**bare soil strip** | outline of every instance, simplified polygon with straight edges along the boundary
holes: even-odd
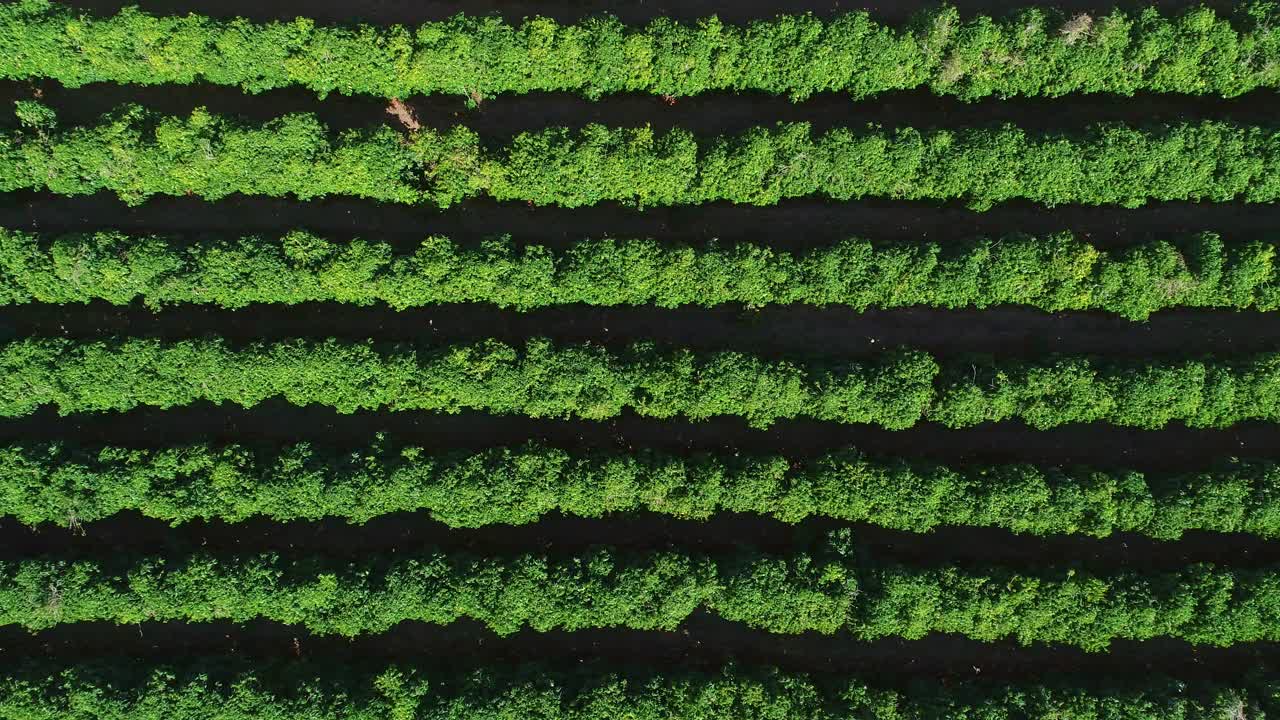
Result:
[[[650,127],[659,132],[681,127],[703,137],[736,133],[781,122],[809,122],[817,133],[836,127],[861,128],[870,123],[887,127],[952,128],[1014,124],[1031,131],[1071,131],[1098,122],[1121,122],[1138,125],[1189,122],[1210,119],[1262,125],[1274,124],[1279,93],[1264,90],[1233,99],[1146,94],[1131,98],[1111,95],[1082,95],[1063,98],[991,98],[975,102],[935,96],[926,90],[892,93],[859,103],[840,93],[824,93],[797,104],[785,97],[754,93],[714,93],[670,101],[648,94],[610,95],[595,102],[569,92],[498,96],[471,108],[463,96],[421,96],[393,101],[367,96],[331,95],[322,100],[305,88],[279,89],[252,96],[237,88],[210,84],[137,86],[97,83],[70,90],[55,82],[42,80],[32,82],[0,81],[0,102],[34,98],[56,110],[61,125],[89,124],[123,104],[136,103],[163,114],[186,116],[196,107],[261,123],[287,113],[314,113],[333,131],[390,124],[407,132],[414,125],[443,129],[462,123],[495,144],[518,133],[553,126],[576,128],[592,123],[623,127]]]
[[[1175,570],[1200,561],[1236,568],[1270,567],[1280,563],[1280,543],[1242,534],[1194,532],[1175,542],[1161,542],[1133,534],[1119,534],[1103,539],[1080,536],[1025,536],[994,528],[942,527],[927,535],[815,518],[793,525],[752,514],[723,513],[705,521],[685,521],[651,513],[622,514],[596,519],[551,515],[529,525],[452,529],[422,513],[395,513],[356,526],[341,519],[280,523],[261,518],[235,523],[199,521],[174,526],[133,513],[124,514],[74,527],[27,527],[7,518],[0,521],[0,558],[19,559],[42,555],[70,558],[199,551],[232,554],[279,553],[283,555],[320,555],[358,558],[372,554],[409,553],[426,548],[441,547],[488,554],[510,554],[535,551],[576,553],[595,545],[610,545],[640,552],[675,547],[711,553],[729,553],[746,546],[776,553],[803,551],[837,528],[852,526],[858,547],[874,560],[920,566],[990,567],[993,563],[1029,573],[1049,567],[1078,567],[1101,573],[1123,570]]]
[[[532,337],[547,337],[559,343],[589,342],[617,349],[638,341],[703,350],[733,350],[771,358],[854,358],[871,356],[902,345],[923,349],[941,357],[972,354],[1031,359],[1057,353],[1140,359],[1162,356],[1237,355],[1280,349],[1280,313],[1201,310],[1161,311],[1142,324],[1101,312],[1046,313],[1026,307],[953,310],[917,307],[859,312],[848,307],[770,306],[754,310],[735,306],[677,308],[561,306],[524,312],[481,304],[444,305],[395,311],[384,305],[358,306],[330,303],[256,305],[234,311],[205,306],[177,306],[155,313],[138,303],[122,307],[96,301],[88,305],[34,305],[9,307],[0,318],[0,339],[34,336],[94,339],[116,335],[176,340],[216,335],[237,344],[291,337],[361,339],[438,344],[495,338],[516,345]]]
[[[1050,209],[1028,203],[1005,203],[986,212],[975,212],[959,204],[874,200],[838,203],[807,199],[760,207],[715,203],[702,206],[637,209],[608,204],[572,209],[472,200],[442,211],[339,198],[307,201],[235,195],[212,203],[193,198],[156,197],[137,207],[128,207],[111,194],[61,198],[48,193],[21,192],[0,195],[0,226],[54,232],[113,228],[138,232],[201,234],[281,234],[299,227],[341,238],[356,236],[394,241],[403,248],[415,247],[426,237],[437,233],[463,242],[510,234],[517,242],[536,242],[558,247],[589,237],[650,237],[672,242],[751,241],[794,250],[826,244],[850,237],[891,240],[959,239],[1019,232],[1041,234],[1069,230],[1104,247],[1116,247],[1154,237],[1214,230],[1232,242],[1275,236],[1280,230],[1280,204],[1268,205],[1173,203],[1152,203],[1140,208],[1061,206]]]
[[[451,415],[410,412],[378,412],[341,415],[328,408],[294,406],[282,400],[269,400],[251,410],[203,403],[167,410],[150,408],[122,413],[85,414],[61,417],[47,407],[21,419],[0,421],[0,442],[55,441],[151,448],[194,442],[279,444],[306,441],[352,450],[367,446],[380,431],[400,442],[441,449],[474,449],[520,444],[533,440],[568,449],[592,448],[619,451],[652,448],[674,453],[705,452],[777,452],[801,459],[852,446],[876,455],[914,457],[949,463],[991,463],[1014,462],[1173,472],[1206,468],[1226,456],[1280,459],[1280,427],[1272,424],[1243,424],[1224,430],[1198,430],[1172,425],[1158,431],[1133,430],[1099,424],[1068,426],[1042,431],[1014,423],[993,424],[958,431],[927,423],[900,432],[865,426],[803,421],[780,421],[765,431],[751,429],[741,419],[720,418],[698,423],[644,419],[628,414],[610,422],[535,419],[470,412]]]
[[[841,635],[780,635],[758,632],[706,615],[696,615],[675,632],[647,632],[611,629],[541,633],[525,631],[501,639],[474,622],[459,622],[445,627],[406,622],[386,634],[349,640],[336,637],[313,637],[300,628],[261,622],[239,626],[228,623],[147,623],[133,627],[99,623],[62,626],[35,635],[15,628],[0,628],[0,659],[44,658],[75,662],[98,658],[139,657],[161,662],[204,654],[282,661],[325,658],[360,663],[404,662],[452,670],[532,662],[580,668],[584,662],[654,668],[717,668],[731,661],[743,666],[777,666],[788,670],[821,673],[856,673],[883,684],[956,679],[1001,681],[1061,679],[1063,674],[1115,683],[1124,678],[1148,680],[1152,674],[1170,674],[1185,680],[1238,680],[1240,675],[1280,665],[1280,644],[1255,644],[1221,648],[1198,648],[1177,641],[1115,642],[1109,653],[1089,653],[1073,648],[1041,646],[1024,647],[1011,642],[985,643],[937,634],[917,641],[888,639],[866,644]]]

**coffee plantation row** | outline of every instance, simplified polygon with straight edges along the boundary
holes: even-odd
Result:
[[[923,533],[942,526],[997,527],[1031,535],[1076,534],[1104,537],[1121,531],[1172,541],[1195,529],[1280,538],[1280,463],[1262,460],[1224,460],[1205,470],[1162,474],[1016,463],[948,466],[901,458],[876,458],[851,448],[804,460],[773,454],[714,453],[679,455],[639,449],[630,452],[565,450],[537,443],[472,451],[432,451],[413,445],[395,446],[384,437],[358,450],[341,451],[304,443],[268,448],[203,443],[148,450],[114,446],[77,448],[57,443],[0,446],[0,514],[30,525],[87,523],[130,511],[177,524],[199,519],[241,522],[260,516],[279,522],[340,518],[359,523],[392,513],[421,512],[454,528],[534,523],[550,513],[595,518],[644,511],[687,520],[706,520],[722,513],[755,513],[794,523],[814,515]]]
[[[289,114],[258,124],[195,109],[188,117],[162,116],[135,105],[125,105],[90,125],[60,128],[54,111],[33,101],[21,101],[17,111],[23,127],[0,132],[0,191],[45,190],[65,196],[109,192],[134,205],[156,195],[191,196],[214,200],[236,193],[309,199],[338,195],[445,208],[476,197],[573,208],[614,201],[643,207],[727,202],[770,206],[788,198],[821,197],[843,201],[867,197],[939,201],[960,199],[979,210],[1016,198],[1039,203],[1140,206],[1151,200],[1272,202],[1280,198],[1280,128],[1215,121],[1140,127],[1116,123],[1093,124],[1070,132],[1032,132],[1017,127],[941,129],[836,128],[815,136],[808,123],[780,123],[725,137],[699,138],[681,128],[658,134],[650,128],[554,127],[520,134],[499,146],[489,146],[463,125],[440,131],[427,128],[404,134],[387,125],[334,134],[313,114]]]
[[[1058,96],[1086,91],[1131,95],[1138,91],[1229,96],[1280,85],[1280,16],[1272,2],[1240,3],[1230,18],[1203,7],[1163,16],[1154,7],[1134,14],[1116,8],[1105,15],[1065,14],[1032,5],[998,18],[962,14],[950,7],[928,10],[903,27],[884,26],[865,12],[846,13],[827,22],[808,15],[782,16],[735,27],[713,17],[687,25],[662,17],[643,27],[627,26],[608,14],[567,26],[539,16],[514,25],[494,17],[460,16],[415,27],[323,27],[306,18],[263,24],[198,16],[155,16],[130,7],[111,17],[96,17],[44,0],[24,0],[0,5],[0,78],[51,78],[73,87],[96,82],[159,84],[204,82],[239,86],[250,92],[300,85],[324,95],[331,92],[401,98],[422,93],[449,93],[480,101],[497,94],[571,90],[595,98],[608,93],[643,92],[675,97],[714,91],[762,91],[802,99],[819,92],[840,91],[858,98],[921,87],[970,100],[993,95]]]
[[[257,304],[323,302],[388,305],[397,310],[425,305],[478,302],[523,309],[572,304],[674,307],[739,303],[751,308],[777,304],[845,305],[857,310],[922,306],[952,308],[1026,305],[1047,311],[1103,309],[1139,321],[1160,310],[1187,307],[1280,310],[1280,277],[1276,243],[1261,238],[1227,244],[1216,234],[1202,233],[1107,250],[1065,232],[1039,237],[1017,235],[943,243],[922,240],[887,244],[853,238],[802,252],[788,252],[763,243],[679,245],[648,239],[587,239],[560,250],[534,244],[518,245],[507,236],[469,245],[435,235],[402,252],[384,241],[336,240],[299,230],[277,237],[183,237],[100,232],[47,235],[0,228],[0,304],[110,302],[121,306],[140,300],[152,308],[180,304],[210,304],[236,309]]]
[[[136,662],[28,663],[0,671],[0,718],[7,720],[206,720],[212,707],[220,720],[458,720],[462,718],[539,718],[543,720],[668,720],[672,718],[851,720],[1004,720],[1013,717],[1050,717],[1060,720],[1211,720],[1268,715],[1280,710],[1280,687],[1257,672],[1225,682],[1191,681],[1148,675],[1127,683],[1093,684],[1059,676],[1021,683],[999,683],[975,679],[922,682],[900,690],[846,675],[806,675],[769,669],[751,670],[731,666],[715,671],[602,667],[598,663],[568,671],[544,664],[467,671],[365,662],[306,662],[290,664],[190,658],[178,665]]]
[[[653,418],[739,416],[758,427],[797,417],[842,423],[868,423],[901,430],[927,420],[955,428],[1016,418],[1040,429],[1092,421],[1153,430],[1175,421],[1195,427],[1226,427],[1248,420],[1280,422],[1280,353],[1261,353],[1234,358],[1110,361],[1082,356],[1048,357],[1042,360],[939,359],[919,350],[898,349],[858,362],[768,360],[742,352],[699,352],[635,343],[616,353],[596,344],[556,344],[533,338],[520,348],[497,341],[428,345],[296,339],[233,346],[216,338],[175,341],[135,338],[83,341],[60,338],[29,338],[0,345],[0,417],[25,416],[48,404],[62,414],[127,410],[141,406],[168,408],[206,401],[251,407],[276,396],[296,405],[321,404],[345,413],[374,409],[458,412],[464,409],[539,417],[615,418],[627,411]]]
[[[433,550],[365,555],[351,560],[324,555],[221,555],[204,552],[135,557],[118,554],[108,560],[26,559],[0,562],[0,624],[39,630],[70,623],[103,622],[130,625],[146,622],[274,621],[324,635],[354,636],[385,632],[406,621],[445,625],[467,618],[499,633],[617,627],[645,630],[673,630],[697,611],[706,610],[725,620],[772,633],[847,632],[854,642],[889,637],[920,639],[931,633],[950,633],[981,641],[1050,642],[1104,652],[1115,639],[1177,638],[1198,645],[1228,646],[1239,643],[1280,640],[1280,572],[1274,568],[1228,569],[1200,563],[1175,570],[1121,570],[1099,573],[1049,565],[1027,573],[998,566],[918,567],[858,558],[846,533],[808,553],[766,554],[745,550],[720,555],[677,550],[631,551],[601,546],[571,554],[536,552],[509,555]]]

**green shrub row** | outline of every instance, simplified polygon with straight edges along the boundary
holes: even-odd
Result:
[[[528,627],[541,631],[610,627],[673,629],[694,612],[706,608],[724,617],[781,632],[799,632],[819,628],[831,633],[842,627],[858,582],[840,564],[803,555],[770,557],[747,552],[724,558],[678,551],[629,552],[600,547],[572,555],[523,554],[506,556],[430,550],[379,555],[366,553],[350,560],[311,555],[292,560],[272,554],[220,557],[202,552],[168,557],[116,558],[108,561],[29,559],[0,563],[0,625],[20,625],[33,631],[67,623],[98,621],[131,624],[147,621],[248,621],[262,619],[302,626],[315,633],[351,636],[383,632],[406,620],[446,625],[464,617],[479,621],[501,635]]]
[[[218,556],[206,553],[90,560],[28,559],[0,562],[0,624],[38,630],[69,623],[106,622],[128,625],[144,622],[270,621],[301,626],[314,633],[353,636],[383,632],[406,620],[445,625],[467,617],[505,635],[527,628],[540,631],[612,627],[673,630],[695,611],[707,610],[726,620],[774,633],[847,631],[859,641],[893,636],[914,640],[939,631],[979,640],[1061,643],[1101,652],[1115,639],[1178,638],[1195,644],[1225,646],[1246,642],[1280,640],[1280,573],[1275,570],[1233,570],[1201,564],[1170,571],[1117,571],[1101,575],[1054,566],[1026,574],[995,566],[960,569],[954,566],[922,568],[857,560],[846,536],[815,551],[770,556],[745,550],[722,556],[674,550],[633,552],[599,546],[571,556],[531,552],[505,556],[431,550],[343,559],[309,555],[289,559],[274,555]]]
[[[869,423],[900,430],[927,419],[955,428],[1016,418],[1038,428],[1094,421],[1153,429],[1176,421],[1197,427],[1224,427],[1247,420],[1280,421],[1280,354],[1268,353],[1225,359],[1106,362],[1080,356],[1052,356],[1040,361],[996,361],[962,358],[941,366],[930,354],[908,349],[889,351],[867,361],[842,362],[768,360],[735,351],[660,350],[648,343],[636,343],[617,353],[592,344],[555,345],[544,339],[531,339],[521,349],[492,340],[436,346],[376,345],[372,342],[298,339],[233,347],[217,338],[179,341],[131,338],[98,341],[34,337],[0,345],[0,416],[20,417],[48,404],[63,414],[152,406],[166,408],[207,401],[251,407],[277,395],[295,405],[320,404],[348,413],[363,409],[461,411],[602,420],[630,411],[651,418],[741,416],[759,428],[778,420],[801,417],[844,423]]]
[[[312,114],[285,115],[262,124],[248,124],[199,109],[186,118],[153,115],[137,106],[124,106],[92,125],[59,129],[49,109],[23,100],[17,109],[24,128],[0,133],[0,191],[31,189],[70,195],[110,192],[133,204],[158,194],[218,199],[234,193],[309,198],[338,195],[447,207],[471,196],[577,208],[612,200],[641,206],[698,204],[716,201],[768,205],[789,198],[819,196],[842,201],[866,197],[929,200],[963,199],[979,210],[1013,198],[1053,205],[1062,203],[1141,205],[1150,200],[1177,200],[1269,202],[1280,198],[1280,130],[1213,121],[1144,128],[1109,123],[1092,125],[1068,134],[1029,132],[1013,126],[951,130],[839,128],[815,136],[806,122],[755,128],[738,135],[700,139],[682,128],[659,134],[650,128],[558,127],[519,134],[502,147],[485,147],[470,129],[420,130],[405,136],[385,125],[333,136]]]
[[[1140,91],[1233,96],[1258,88],[1280,86],[1280,18],[1271,2],[1240,3],[1234,23],[1201,6],[1168,17],[1155,10],[1066,15],[1045,8],[1027,7],[998,20],[982,15],[964,18],[952,7],[929,10],[899,29],[881,24],[865,12],[848,13],[826,21],[808,15],[782,16],[735,27],[713,17],[687,24],[664,18],[633,28],[608,15],[565,26],[542,16],[511,25],[496,17],[458,17],[413,27],[322,27],[307,19],[257,24],[241,19],[223,21],[195,15],[153,16],[131,7],[112,17],[99,18],[44,0],[0,4],[0,78],[50,77],[72,86],[93,82],[152,84],[206,82],[239,86],[251,92],[300,84],[323,95],[333,91],[399,97],[422,93],[459,93],[478,103],[495,94],[571,90],[591,97],[626,91],[681,96],[710,91],[763,91],[801,99],[819,91],[842,91],[858,97],[919,87],[971,99],[994,95],[1056,96],[1076,92],[1134,93]]]
[[[936,365],[926,353],[889,353],[873,362],[807,369],[785,361],[768,361],[736,352],[697,353],[659,350],[648,344],[633,345],[619,355],[590,344],[556,346],[538,338],[519,348],[494,341],[426,347],[408,345],[380,346],[365,342],[289,340],[234,348],[217,339],[168,342],[140,338],[92,342],[36,338],[0,345],[0,416],[23,416],[43,405],[56,405],[61,413],[128,409],[144,405],[172,407],[205,400],[251,406],[278,395],[296,405],[321,404],[349,413],[362,409],[460,411],[466,409],[541,417],[612,418],[629,409],[650,417],[738,415],[764,426],[774,418],[807,415],[904,427],[913,424],[928,401]]]
[[[386,242],[359,240],[343,243],[298,230],[279,237],[203,238],[192,243],[177,237],[128,234],[110,231],[49,236],[0,228],[0,304],[107,301],[122,306],[140,299],[151,307],[193,302],[237,309],[255,303],[345,302],[359,304],[386,303],[397,309],[441,303],[481,302],[525,309],[561,304],[682,306],[739,303],[754,307],[778,304],[846,305],[860,310],[925,305],[951,308],[1029,305],[1047,311],[1104,309],[1137,321],[1166,308],[1191,307],[1280,310],[1280,283],[1274,242],[1254,241],[1229,247],[1215,234],[1204,233],[1107,252],[1067,233],[1038,237],[1016,235],[952,243],[920,242],[880,244],[857,238],[796,254],[759,244],[671,245],[648,239],[580,241],[562,251],[539,245],[518,246],[505,236],[470,247],[435,235],[409,252],[397,252]]]
[[[993,526],[1030,534],[1083,534],[1102,537],[1118,532],[1139,533],[1161,539],[1176,539],[1190,529],[1280,537],[1280,465],[1266,461],[1224,461],[1210,470],[1166,475],[1020,464],[943,466],[929,462],[874,458],[852,449],[830,453],[805,462],[779,455],[699,454],[685,457],[652,451],[608,452],[567,451],[534,443],[476,451],[431,451],[415,446],[391,446],[381,437],[372,446],[344,452],[302,444],[270,449],[200,444],[149,450],[108,447],[73,449],[58,443],[0,446],[0,513],[30,525],[53,523],[75,525],[131,510],[176,524],[197,519],[239,522],[258,515],[282,522],[337,517],[360,523],[390,513],[427,511],[435,519],[454,527],[529,524],[552,512],[589,518],[640,510],[701,521],[721,512],[756,513],[795,523],[813,515],[868,523],[924,533],[940,526]]]
[[[1062,677],[1045,678],[1033,683],[1000,683],[977,680],[918,681],[905,689],[888,688],[846,675],[810,675],[732,666],[709,672],[669,669],[661,671],[606,667],[593,663],[574,670],[535,665],[440,671],[427,666],[300,662],[286,664],[194,658],[172,665],[140,660],[81,662],[69,665],[40,662],[13,663],[0,674],[0,718],[11,720],[208,720],[213,708],[219,720],[473,720],[484,718],[535,718],[542,720],[658,720],[716,718],[720,720],[997,720],[1026,717],[1065,720],[1213,720],[1271,717],[1277,710],[1278,687],[1262,671],[1226,683],[1190,682],[1154,676],[1097,683]]]

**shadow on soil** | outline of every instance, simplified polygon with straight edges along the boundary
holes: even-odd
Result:
[[[120,657],[153,659],[161,662],[204,654],[256,660],[330,659],[359,663],[406,662],[449,670],[534,662],[578,668],[583,661],[667,669],[715,669],[730,661],[745,666],[776,666],[788,670],[821,673],[859,673],[876,682],[894,684],[934,678],[965,680],[1046,681],[1067,674],[1109,683],[1122,678],[1145,681],[1154,673],[1174,675],[1181,679],[1238,682],[1242,675],[1280,664],[1280,644],[1251,644],[1226,648],[1198,647],[1175,641],[1115,642],[1107,653],[1089,653],[1073,648],[1037,645],[1026,647],[1010,642],[984,643],[947,635],[932,635],[920,640],[886,639],[868,643],[843,635],[777,635],[759,632],[700,613],[672,632],[649,632],[613,629],[539,633],[527,630],[501,638],[474,622],[460,622],[444,627],[405,622],[385,634],[354,639],[311,636],[302,628],[259,622],[239,626],[228,623],[148,623],[128,627],[97,623],[58,627],[35,635],[12,627],[0,628],[0,659],[37,658],[72,661]]]
[[[982,310],[907,308],[858,312],[847,307],[773,306],[753,310],[737,306],[675,308],[562,306],[523,312],[480,304],[439,305],[396,312],[383,305],[365,307],[332,303],[308,303],[297,305],[256,305],[234,311],[202,306],[172,307],[156,313],[139,304],[122,307],[97,302],[87,305],[35,305],[10,307],[0,318],[0,340],[32,336],[97,339],[113,335],[183,339],[214,335],[238,343],[297,337],[442,344],[495,338],[518,346],[531,337],[547,337],[559,343],[588,342],[618,349],[640,340],[703,351],[734,350],[769,358],[869,358],[901,345],[922,349],[943,357],[980,353],[1005,358],[1042,358],[1052,353],[1096,355],[1121,359],[1213,355],[1225,357],[1280,349],[1280,313],[1182,310],[1157,313],[1146,322],[1133,322],[1112,314],[1075,312],[1051,314],[1028,308],[1005,307]]]
[[[795,250],[818,246],[851,237],[887,240],[950,240],[1015,233],[1042,234],[1067,230],[1107,248],[1151,238],[1212,230],[1235,242],[1275,237],[1280,224],[1280,203],[1267,205],[1174,203],[1152,203],[1140,208],[1061,206],[1050,209],[1029,203],[1007,203],[985,212],[975,212],[959,204],[875,200],[835,203],[812,199],[793,200],[766,207],[732,205],[727,203],[639,210],[612,203],[574,209],[472,200],[444,211],[343,198],[299,202],[295,200],[235,195],[211,203],[197,198],[155,197],[133,208],[107,193],[78,197],[61,197],[46,193],[19,192],[0,195],[0,226],[57,233],[112,228],[136,232],[207,234],[278,233],[301,227],[339,238],[356,236],[385,240],[410,248],[429,235],[444,235],[462,242],[509,234],[517,242],[536,242],[558,247],[589,237],[647,237],[674,242],[749,241]]]

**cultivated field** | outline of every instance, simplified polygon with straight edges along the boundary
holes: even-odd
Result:
[[[1280,123],[1280,6],[1263,2],[928,2],[534,0],[251,2],[245,0],[8,0],[0,11],[0,189],[0,719],[477,720],[484,718],[567,720],[1259,720],[1280,714]]]

